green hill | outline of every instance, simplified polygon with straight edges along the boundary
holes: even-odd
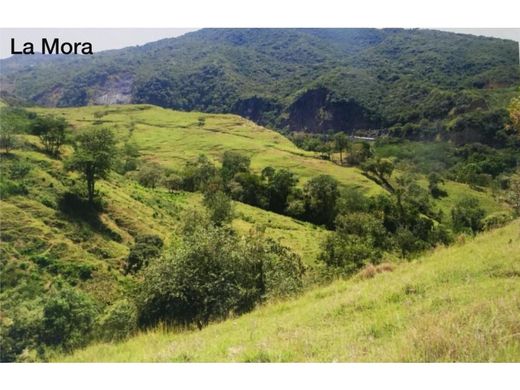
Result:
[[[267,166],[290,169],[300,177],[302,184],[311,178],[321,174],[331,175],[343,185],[358,188],[371,195],[385,190],[363,175],[360,169],[355,167],[343,167],[328,161],[317,158],[317,154],[299,149],[285,137],[276,132],[257,125],[250,121],[235,115],[220,115],[175,111],[147,105],[118,105],[114,106],[93,106],[74,108],[45,108],[33,109],[36,113],[61,115],[77,129],[89,127],[111,127],[121,140],[130,140],[136,143],[145,160],[179,171],[186,162],[202,154],[206,154],[218,164],[226,150],[234,150],[247,155],[251,158],[252,168],[259,172]],[[447,186],[449,197],[437,200],[439,207],[449,214],[449,210],[456,200],[469,195],[478,199],[488,212],[503,210],[503,206],[493,198],[488,190],[476,190],[465,184],[448,181]],[[204,118],[204,125],[199,125],[199,118]]]
[[[519,81],[518,64],[518,44],[512,41],[420,29],[203,29],[177,38],[166,39],[140,46],[98,53],[91,57],[73,56],[16,56],[0,61],[2,93],[6,96],[15,96],[37,104],[53,106],[82,106],[91,104],[146,103],[186,111],[192,110],[219,113],[235,113],[253,120],[257,123],[279,129],[313,131],[375,129],[425,120],[434,124],[440,120],[451,119],[465,112],[505,107],[504,102],[514,94]]]
[[[124,272],[130,252],[140,237],[151,234],[159,236],[164,242],[164,253],[170,253],[182,236],[179,230],[186,221],[184,214],[188,209],[202,209],[202,194],[181,191],[169,192],[164,188],[144,188],[131,177],[113,172],[95,185],[100,193],[100,208],[86,207],[77,190],[84,185],[79,176],[64,169],[64,162],[72,153],[72,147],[65,144],[61,158],[52,158],[43,152],[40,140],[36,135],[18,134],[17,146],[8,153],[1,153],[0,211],[2,218],[0,246],[1,262],[0,291],[2,360],[31,360],[49,356],[34,335],[39,335],[44,307],[52,296],[69,291],[84,292],[100,312],[129,295],[139,279]],[[232,150],[247,154],[251,159],[252,170],[258,172],[269,165],[275,168],[288,168],[300,177],[299,186],[322,173],[338,179],[342,193],[351,186],[370,196],[387,191],[365,176],[358,168],[341,166],[319,158],[316,154],[299,149],[283,136],[235,115],[184,113],[147,105],[123,105],[118,106],[93,106],[77,108],[32,108],[33,113],[62,115],[72,126],[73,136],[84,128],[106,127],[114,130],[119,144],[130,141],[136,144],[143,160],[177,171],[188,161],[204,152],[219,165],[225,151]],[[318,226],[234,201],[236,211],[232,225],[239,234],[244,236],[255,226],[264,227],[266,237],[275,238],[301,256],[309,271],[320,270],[316,262],[323,240],[331,233]],[[479,200],[486,214],[504,209],[502,203],[493,196],[489,188],[473,189],[467,185],[446,180],[444,186],[449,195],[433,203],[448,215],[454,203],[465,196],[471,195]],[[249,358],[240,352],[238,360],[304,360],[308,351],[299,356],[300,345],[291,355],[274,357],[259,350],[252,351]],[[322,291],[333,291],[340,286],[364,286],[355,282],[340,282]],[[318,273],[308,272],[310,280],[305,280],[306,288],[319,277]],[[328,360],[335,356],[312,355],[306,360]],[[496,240],[497,254],[511,247]],[[285,310],[268,305],[256,313],[272,310]],[[338,355],[337,359],[354,360],[358,358]],[[308,302],[312,292],[296,302]],[[317,321],[321,316],[309,313],[305,315]],[[399,270],[414,269],[412,265],[402,265]],[[461,265],[472,259],[461,255]],[[428,282],[421,279],[410,283],[414,285]],[[511,358],[504,354],[489,358]],[[194,359],[211,360],[213,355]],[[387,359],[404,359],[400,354]],[[420,177],[419,184],[426,186],[424,178]],[[444,253],[457,253],[458,247]],[[383,331],[376,327],[374,337]],[[127,354],[129,360],[141,358]],[[287,325],[299,320],[297,315]],[[379,294],[377,288],[368,295]],[[514,261],[513,255],[503,261]],[[289,307],[289,302],[277,307]],[[468,248],[477,248],[472,242]],[[329,353],[336,353],[332,346]],[[452,294],[451,286],[446,292]]]
[[[359,277],[352,280],[336,282],[327,287],[316,289],[295,300],[267,305],[249,314],[220,323],[211,325],[201,331],[171,331],[159,329],[141,334],[123,343],[94,345],[71,355],[57,357],[56,361],[114,362],[171,361],[251,361],[255,362],[312,361],[469,361],[520,361],[519,311],[520,283],[520,222],[516,221],[510,225],[449,248],[441,248],[410,263],[401,264],[392,272],[381,273],[370,279]]]

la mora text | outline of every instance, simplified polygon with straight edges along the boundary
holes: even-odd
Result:
[[[93,55],[92,43],[88,42],[63,42],[56,38],[50,39],[42,37],[40,46],[36,48],[34,42],[25,42],[18,44],[14,38],[11,38],[11,55],[33,55],[37,53],[46,54],[61,54],[65,55],[74,54]]]

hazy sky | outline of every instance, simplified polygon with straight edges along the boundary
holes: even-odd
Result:
[[[140,45],[160,39],[179,36],[187,32],[193,31],[197,29],[155,28],[120,28],[108,29],[104,28],[96,29],[51,29],[45,28],[31,29],[0,29],[0,58],[10,57],[10,50],[11,38],[15,38],[16,42],[20,45],[24,42],[29,41],[35,43],[35,48],[39,47],[42,37],[51,38],[59,38],[65,41],[73,42],[78,41],[88,41],[92,43],[94,52],[131,46]],[[515,40],[520,42],[520,28],[459,28],[437,28],[439,30],[478,35],[482,35]]]

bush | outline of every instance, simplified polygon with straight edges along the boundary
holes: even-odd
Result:
[[[257,235],[251,235],[244,240],[239,237],[231,230],[225,227],[205,226],[190,226],[180,246],[169,256],[153,263],[143,271],[143,283],[139,286],[138,296],[139,318],[142,325],[153,325],[161,321],[166,323],[183,325],[196,324],[200,328],[213,320],[225,319],[230,313],[242,313],[252,309],[255,305],[268,297],[291,294],[300,289],[303,269],[299,257],[293,254],[287,249],[271,241],[267,241]]]
[[[10,310],[2,309],[2,316],[0,316],[0,362],[11,362],[19,360],[23,352],[37,348],[39,339],[43,316],[41,303],[38,301],[30,301],[28,302],[18,303]]]
[[[53,293],[46,302],[43,309],[43,315],[41,341],[47,345],[60,348],[66,351],[70,351],[76,348],[84,346],[88,343],[91,338],[97,314],[97,310],[95,305],[91,298],[87,295],[70,287],[65,287],[60,290]]]
[[[140,235],[136,237],[134,245],[130,251],[126,267],[126,273],[136,273],[144,267],[148,265],[150,261],[160,256],[163,248],[163,241],[159,236],[151,234],[146,235]]]
[[[177,175],[173,174],[170,174],[162,180],[162,185],[167,188],[169,192],[173,193],[177,191],[181,191],[183,188],[183,181],[181,177]]]
[[[134,303],[126,299],[125,299],[114,302],[115,303],[107,308],[99,320],[99,335],[102,340],[107,341],[119,341],[125,339],[134,333],[137,329],[137,309]]]
[[[458,232],[464,232],[466,231],[474,234],[481,230],[482,230],[482,220],[486,212],[481,208],[478,200],[474,198],[464,198],[456,204],[452,211],[452,221],[454,229]]]
[[[495,212],[485,217],[482,221],[482,229],[486,231],[501,227],[505,225],[512,220],[512,216],[506,212]]]
[[[20,182],[16,182],[8,179],[1,175],[0,176],[0,199],[5,199],[12,195],[28,195],[28,190],[25,184]]]
[[[328,236],[324,242],[322,247],[322,251],[319,256],[319,260],[323,261],[327,266],[336,268],[347,275],[359,269],[367,262],[378,263],[382,256],[382,249],[389,247],[390,244],[386,237],[387,233],[381,221],[369,214],[357,212],[350,214],[338,216],[336,220],[336,232]]]
[[[27,161],[21,160],[16,160],[10,167],[9,171],[9,175],[10,179],[16,180],[19,179],[23,179],[31,171],[32,167]]]
[[[204,196],[203,202],[209,212],[210,220],[217,226],[221,226],[226,224],[230,222],[233,218],[233,206],[230,198],[226,194],[221,191],[216,192],[206,192]]]
[[[138,171],[136,175],[138,181],[142,186],[150,188],[154,188],[162,181],[164,174],[163,170],[158,164],[150,163],[145,165]]]

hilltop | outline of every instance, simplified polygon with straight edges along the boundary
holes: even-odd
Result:
[[[495,361],[520,362],[520,344],[518,314],[520,291],[520,224],[518,220],[508,226],[479,236],[473,240],[447,248],[441,248],[410,263],[400,264],[394,271],[377,274],[372,278],[359,276],[351,280],[336,282],[327,287],[315,289],[294,300],[269,304],[246,315],[209,326],[201,331],[171,331],[160,329],[143,333],[123,343],[94,345],[71,355],[58,357],[56,361],[97,362],[187,362],[301,362],[360,361],[364,362],[407,361],[417,362],[452,361],[482,362]]]

